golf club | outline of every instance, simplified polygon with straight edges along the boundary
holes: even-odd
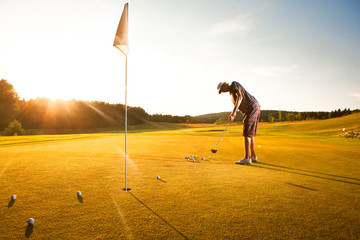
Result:
[[[221,136],[216,145],[215,149],[211,149],[212,154],[213,153],[216,153],[217,151],[217,147],[219,143],[227,128],[230,123],[230,121],[229,121],[224,130]]]

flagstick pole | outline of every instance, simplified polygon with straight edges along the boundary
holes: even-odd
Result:
[[[128,190],[127,185],[127,55],[124,56],[126,56],[125,67],[125,191],[127,191]]]

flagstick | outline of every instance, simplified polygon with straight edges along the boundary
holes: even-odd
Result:
[[[120,20],[116,34],[113,46],[115,47],[122,52],[125,56],[126,61],[125,62],[125,188],[123,188],[124,191],[128,191],[132,189],[128,188],[127,187],[127,66],[128,44],[128,3],[124,4],[124,9],[122,14]]]
[[[126,59],[125,66],[125,188],[124,190],[126,191],[131,190],[127,188],[127,55],[125,55]]]

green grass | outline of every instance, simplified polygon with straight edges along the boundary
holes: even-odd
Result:
[[[256,145],[260,162],[249,166],[239,166],[232,163],[243,157],[242,125],[230,125],[219,145],[217,154],[211,154],[210,149],[214,147],[225,126],[209,125],[204,126],[161,124],[155,126],[145,125],[138,129],[131,129],[128,138],[128,186],[133,189],[128,192],[122,191],[124,184],[124,134],[112,133],[0,137],[0,239],[19,239],[28,237],[36,239],[274,239],[360,239],[360,186],[359,139],[346,139],[339,136],[343,128],[359,130],[360,114],[354,114],[346,117],[321,121],[309,121],[290,123],[260,124]],[[214,158],[194,163],[184,160],[186,155],[210,156]],[[35,220],[34,228],[29,228],[25,222],[32,216]],[[9,201],[12,194],[18,195],[15,202]],[[81,191],[83,199],[77,199],[76,191]],[[158,174],[162,180],[155,179]]]

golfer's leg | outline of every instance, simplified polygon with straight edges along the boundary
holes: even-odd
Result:
[[[255,139],[253,136],[251,139],[250,149],[251,147],[251,157],[256,157],[255,148]]]
[[[244,136],[245,152],[245,158],[250,159],[250,155],[251,149],[250,144],[251,146],[251,138],[247,137]]]

